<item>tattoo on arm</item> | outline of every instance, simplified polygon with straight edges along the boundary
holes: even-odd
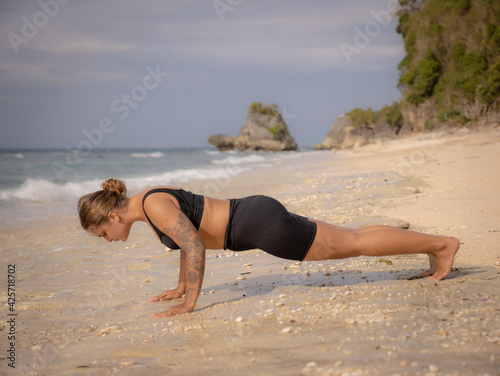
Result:
[[[185,252],[185,262],[186,266],[185,277],[185,302],[194,308],[200,292],[203,280],[205,268],[205,247],[198,233],[191,222],[183,213],[179,211],[177,220],[172,229],[165,228],[164,232],[168,234],[171,233],[173,239]]]
[[[179,277],[178,288],[181,292],[186,290],[186,253],[184,249],[180,249],[180,268]]]

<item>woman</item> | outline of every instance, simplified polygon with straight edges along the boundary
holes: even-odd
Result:
[[[185,295],[184,302],[152,316],[165,317],[193,311],[200,292],[204,275],[206,249],[227,249],[238,251],[259,248],[278,257],[295,260],[325,260],[361,256],[380,256],[421,253],[429,255],[431,269],[422,274],[435,281],[441,280],[449,275],[460,242],[455,238],[428,235],[388,226],[372,226],[355,230],[339,227],[290,213],[277,200],[264,196],[253,196],[240,199],[220,200],[190,193],[174,187],[160,187],[145,190],[131,197],[127,198],[125,185],[121,180],[109,179],[102,184],[102,190],[81,197],[77,205],[82,227],[91,234],[104,238],[108,241],[127,240],[132,224],[137,221],[147,222],[156,233],[162,243],[171,248],[180,249],[180,269],[179,282],[176,289],[166,291],[150,300],[154,302],[179,298]]]

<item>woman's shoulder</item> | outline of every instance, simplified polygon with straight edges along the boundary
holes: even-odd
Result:
[[[156,202],[160,201],[169,200],[170,196],[168,190],[179,190],[180,188],[172,186],[154,186],[152,187],[148,187],[144,189],[140,192],[135,195],[138,197],[143,204],[150,201]],[[157,193],[162,193],[162,192],[166,194],[154,194]]]
[[[143,189],[138,195],[143,196],[151,194],[151,193],[160,192],[164,191],[164,193],[168,193],[169,190],[181,190],[181,188],[180,187],[172,186],[151,186]]]

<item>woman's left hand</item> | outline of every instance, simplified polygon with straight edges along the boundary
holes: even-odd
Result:
[[[193,308],[188,307],[185,303],[184,303],[177,305],[166,310],[160,313],[157,313],[151,316],[153,318],[169,317],[171,316],[179,314],[189,313],[193,311]]]

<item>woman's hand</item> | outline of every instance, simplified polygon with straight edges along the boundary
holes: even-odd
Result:
[[[190,306],[186,303],[182,303],[182,304],[174,306],[160,313],[155,313],[157,314],[152,315],[152,318],[157,318],[168,317],[179,314],[188,313],[193,311],[194,307]]]
[[[161,294],[156,296],[149,299],[149,302],[153,302],[169,300],[181,298],[183,295],[180,291],[176,289],[171,289],[173,290],[167,290],[165,291]]]

